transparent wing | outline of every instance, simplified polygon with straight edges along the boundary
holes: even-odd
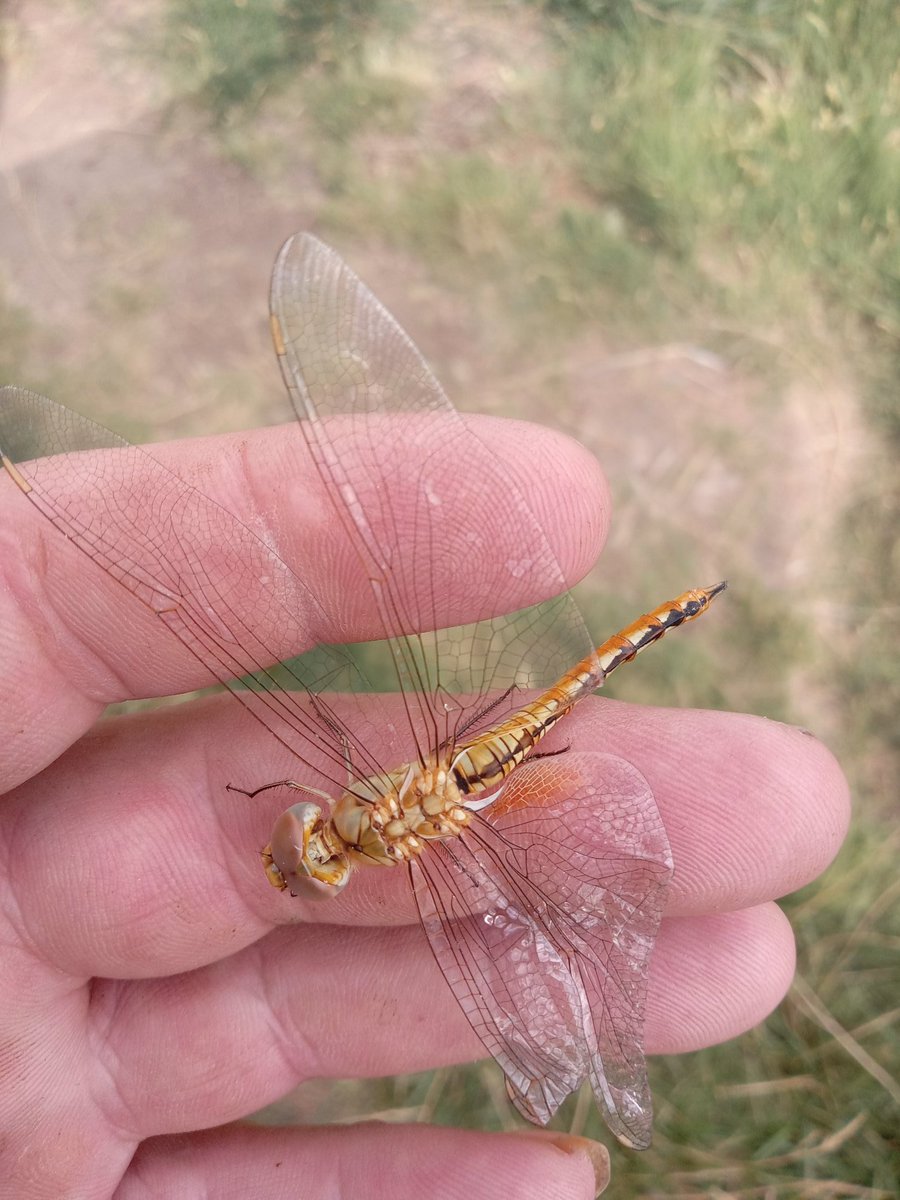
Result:
[[[306,234],[286,242],[273,271],[272,309],[276,346],[301,429],[371,596],[369,638],[384,640],[389,652],[372,659],[373,678],[366,679],[368,656],[329,647],[272,672],[271,629],[301,630],[318,604],[306,585],[308,563],[284,562],[245,525],[146,454],[74,413],[21,389],[6,389],[0,411],[0,443],[27,483],[29,497],[70,539],[153,610],[181,641],[303,760],[310,736],[327,747],[335,782],[345,785],[347,755],[362,776],[397,765],[372,760],[369,731],[395,729],[397,761],[429,754],[452,739],[490,695],[547,685],[591,648],[553,552],[522,494],[525,482],[513,479],[455,412],[408,336],[332,250]],[[402,690],[406,731],[385,718],[372,695],[377,690]],[[505,482],[503,507],[488,501],[479,483],[488,476]],[[304,686],[317,696],[313,704],[288,693]],[[44,455],[67,456],[66,461],[24,463]],[[522,610],[521,604],[537,595],[548,602]],[[338,707],[327,700],[331,691],[344,692]],[[249,688],[233,680],[254,674]]]
[[[412,866],[414,890],[431,947],[459,1003],[482,1042],[503,1068],[514,1103],[529,1120],[545,1124],[568,1093],[588,1077],[609,1127],[624,1143],[640,1148],[650,1144],[652,1109],[642,1045],[645,1000],[650,958],[661,917],[664,888],[673,870],[667,838],[649,785],[629,763],[607,755],[574,754],[520,769],[514,786],[459,838],[430,847]]]
[[[350,729],[338,726],[324,688],[365,690],[368,685],[357,664],[339,648],[319,647],[312,670],[300,662],[273,672],[279,656],[270,646],[275,637],[301,650],[320,621],[318,601],[286,564],[244,524],[149,455],[96,424],[34,393],[8,386],[0,390],[0,450],[15,466],[13,475],[37,509],[112,578],[129,590],[208,668],[211,682],[221,682],[308,767],[311,744],[326,752],[326,774],[339,792],[347,785],[346,746],[366,765],[368,730],[385,726],[377,697],[368,695],[366,711]],[[312,693],[309,698],[283,688],[286,682]]]
[[[298,235],[285,244],[274,267],[271,298],[273,333],[286,385],[315,461],[368,580],[382,635],[391,641],[394,684],[411,698],[406,705],[413,740],[423,758],[450,740],[485,698],[515,685],[524,688],[547,686],[592,649],[586,629],[570,598],[555,554],[523,495],[523,481],[512,478],[451,405],[415,346],[387,311],[334,252],[310,235]],[[464,573],[481,579],[480,591],[469,583],[465,606],[475,623],[459,628],[460,597],[454,585],[454,564],[482,560],[494,548],[504,568]],[[466,520],[457,529],[439,520],[452,496],[464,495]],[[526,579],[529,594],[555,598],[548,603],[516,612],[516,596]],[[484,496],[479,482],[488,477],[504,482],[502,506]],[[435,561],[449,565],[436,583]],[[364,465],[378,461],[375,477]]]

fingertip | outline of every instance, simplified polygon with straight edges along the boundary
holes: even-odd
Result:
[[[790,894],[817,878],[833,861],[846,835],[850,816],[850,800],[847,782],[835,757],[819,739],[805,730],[756,716],[741,714],[716,714],[722,718],[720,752],[728,767],[719,774],[723,786],[716,801],[728,803],[733,807],[720,826],[728,843],[721,861],[731,863],[731,877],[737,889],[732,899],[722,894],[718,908],[745,907],[752,903]]]
[[[604,1192],[610,1180],[610,1159],[608,1150],[603,1144],[593,1140],[559,1131],[531,1129],[513,1131],[520,1137],[530,1139],[539,1145],[551,1145],[569,1156],[587,1163],[591,1173],[588,1195],[599,1196]]]
[[[604,699],[585,705],[572,719],[572,728],[579,722],[597,750],[610,750],[634,763],[650,784],[666,827],[676,868],[667,902],[667,915],[677,916],[742,909],[795,891],[821,874],[834,858],[847,831],[850,814],[849,788],[837,761],[824,744],[804,730],[758,716],[730,712],[642,707]]]
[[[506,418],[480,417],[472,427],[490,447],[533,510],[538,525],[545,531],[558,559],[568,586],[574,585],[593,567],[606,541],[611,521],[612,501],[609,485],[597,459],[578,441],[556,430]]]
[[[775,903],[770,903],[739,911],[665,920],[654,954],[647,1006],[646,1043],[649,1053],[681,1053],[724,1042],[758,1025],[779,1005],[790,987],[796,966],[796,951],[793,931],[787,918]]]
[[[779,726],[785,741],[785,758],[793,788],[793,795],[800,798],[817,826],[817,835],[812,845],[801,886],[817,876],[827,868],[837,855],[849,828],[852,805],[849,783],[835,755],[816,735],[802,727],[784,725]]]

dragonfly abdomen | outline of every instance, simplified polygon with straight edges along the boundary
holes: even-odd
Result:
[[[600,687],[611,672],[663,636],[667,631],[699,616],[727,585],[723,582],[707,588],[693,589],[643,615],[610,638],[568,672],[555,684],[535,700],[499,724],[471,737],[454,748],[451,769],[458,788],[465,795],[473,795],[496,786],[527,758],[536,745],[577,702]]]
[[[624,662],[629,661],[644,649],[660,638],[668,631],[701,615],[715,597],[725,589],[727,583],[723,581],[710,587],[693,589],[643,615],[598,647],[594,654],[598,679],[595,686],[600,686],[608,675]]]
[[[523,729],[517,735],[510,732],[474,742],[455,756],[452,767],[454,779],[461,793],[465,795],[471,795],[488,790],[500,783],[517,766],[523,761],[538,739],[529,729]]]
[[[529,705],[519,710],[502,724],[484,732],[457,747],[452,763],[454,779],[461,792],[468,795],[488,790],[499,783],[526,758],[537,744],[562,717],[566,715],[581,694],[587,694],[594,687],[585,676],[583,684],[588,689],[582,693],[578,685],[565,687],[560,684]]]

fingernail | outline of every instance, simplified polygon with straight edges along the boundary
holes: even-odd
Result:
[[[557,1131],[539,1130],[515,1130],[518,1135],[545,1142],[549,1141],[567,1154],[586,1156],[594,1173],[596,1190],[595,1196],[600,1196],[606,1188],[610,1179],[610,1163],[607,1148],[601,1143],[585,1138]]]

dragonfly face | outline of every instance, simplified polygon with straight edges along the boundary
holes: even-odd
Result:
[[[242,522],[152,457],[43,398],[12,387],[0,390],[0,457],[11,479],[48,520],[157,619],[294,757],[297,777],[289,785],[323,800],[298,802],[279,818],[263,857],[270,882],[298,894],[334,897],[361,865],[399,865],[408,872],[425,936],[462,1010],[504,1072],[512,1101],[527,1119],[546,1124],[566,1096],[588,1080],[610,1129],[629,1146],[649,1145],[652,1111],[641,1042],[649,963],[673,862],[651,788],[633,765],[616,757],[574,751],[529,767],[545,734],[612,671],[675,626],[702,613],[723,585],[694,591],[654,610],[596,649],[570,596],[551,540],[515,477],[457,414],[409,337],[334,252],[313,237],[298,234],[283,246],[272,273],[271,312],[275,349],[298,423],[282,440],[298,458],[279,478],[308,478],[311,467],[337,520],[333,552],[356,575],[343,594],[355,620],[329,613],[334,596],[315,593],[311,563],[288,552],[284,561]],[[382,639],[389,648],[387,675],[372,681],[352,648],[321,643],[312,655],[278,665],[312,630],[350,627],[361,637]],[[515,782],[531,770],[542,782],[533,789]],[[454,564],[468,565],[464,585]]]
[[[328,899],[340,893],[349,881],[352,865],[348,855],[332,841],[329,824],[320,807],[312,802],[305,801],[293,805],[280,816],[274,826],[271,843],[262,850],[261,855],[269,882],[279,890],[290,890],[291,894],[309,899]]]

